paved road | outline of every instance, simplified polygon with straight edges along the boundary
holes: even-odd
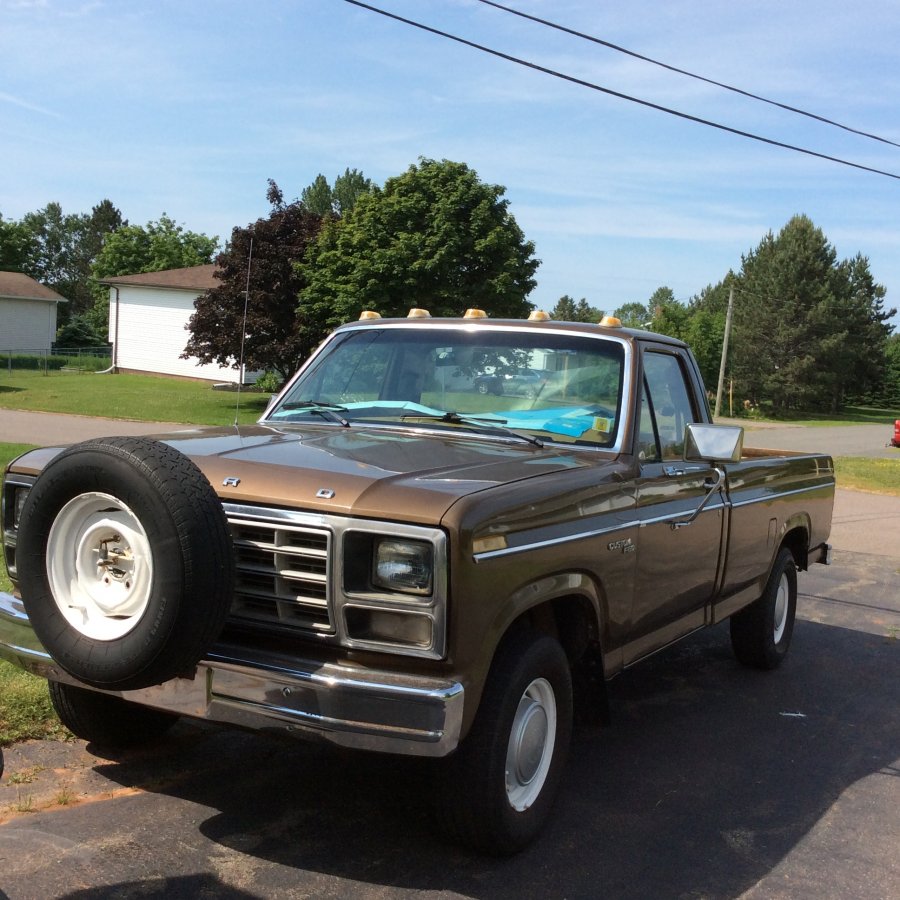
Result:
[[[92,438],[112,435],[121,436],[130,436],[152,434],[197,427],[172,423],[155,423],[61,414],[52,414],[18,410],[0,409],[0,442],[31,444],[49,446],[60,443],[70,444]]]
[[[892,426],[873,425],[833,426],[811,427],[778,424],[774,426],[749,426],[744,422],[746,428],[745,445],[749,447],[829,453],[833,456],[849,456],[900,459],[900,448],[887,446],[893,434]]]
[[[809,900],[888,900],[900,895],[900,724],[897,689],[900,680],[900,554],[885,539],[900,519],[900,499],[841,491],[836,504],[835,565],[802,574],[794,644],[786,664],[775,673],[755,673],[739,667],[731,657],[726,626],[710,629],[663,652],[612,681],[613,727],[578,731],[555,817],[538,844],[507,862],[473,857],[441,842],[430,825],[428,804],[430,769],[418,762],[343,753],[186,723],[155,748],[109,760],[88,754],[84,743],[34,742],[9,749],[0,795],[0,896],[15,900],[157,897],[292,898],[582,898],[733,898]]]

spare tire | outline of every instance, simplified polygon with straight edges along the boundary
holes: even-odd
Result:
[[[230,532],[221,503],[205,476],[189,458],[166,444],[144,438],[114,437],[87,441],[63,451],[47,465],[32,488],[23,509],[17,542],[18,581],[25,608],[38,639],[60,667],[85,684],[109,690],[128,690],[158,684],[175,676],[189,674],[222,630],[232,600],[234,569]]]

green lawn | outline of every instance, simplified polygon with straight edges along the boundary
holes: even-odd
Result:
[[[46,682],[42,679],[29,674],[0,659],[0,747],[31,738],[62,738],[71,737],[60,723],[51,707]],[[29,448],[24,445],[0,444],[0,470],[10,460]],[[11,587],[4,560],[0,559],[0,590],[10,591]]]
[[[234,423],[237,395],[235,391],[214,391],[209,383],[170,378],[139,375],[114,375],[43,373],[33,371],[0,369],[0,408],[64,413],[137,420],[206,425],[230,425]],[[240,396],[239,423],[252,423],[258,419],[268,403],[269,395],[244,390]]]

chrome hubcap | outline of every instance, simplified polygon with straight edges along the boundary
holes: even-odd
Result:
[[[553,688],[546,679],[539,678],[532,681],[521,697],[512,725],[506,760],[506,784],[507,796],[511,806],[518,811],[524,811],[532,805],[540,794],[547,777],[552,759],[557,725],[557,708]]]
[[[789,586],[787,574],[782,574],[778,587],[775,599],[774,610],[774,642],[777,645],[784,635],[787,620],[789,601]]]

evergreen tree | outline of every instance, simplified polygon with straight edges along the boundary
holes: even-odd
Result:
[[[555,320],[564,321],[597,323],[603,316],[603,312],[589,305],[585,298],[580,299],[577,304],[572,297],[566,294],[559,299],[550,313],[550,317]]]
[[[864,256],[838,264],[835,250],[807,216],[794,216],[777,235],[767,234],[756,248],[743,257],[741,271],[735,281],[734,337],[733,370],[743,396],[755,403],[766,403],[777,411],[796,409],[840,409],[850,387],[871,386],[879,376],[872,362],[873,349],[883,347],[890,330],[887,321],[896,311],[883,309],[884,288],[874,282]]]

